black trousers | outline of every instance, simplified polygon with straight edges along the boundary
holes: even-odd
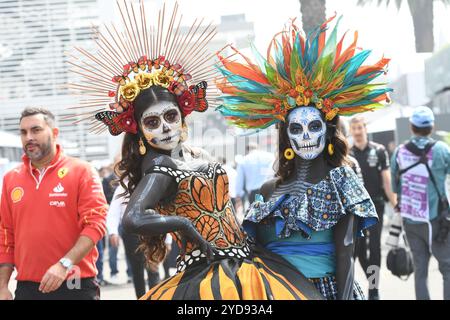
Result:
[[[260,190],[258,189],[254,190],[253,190],[248,193],[248,197],[249,205],[251,205],[255,200],[257,194],[260,193]]]
[[[15,300],[100,300],[100,289],[94,278],[85,278],[80,280],[80,288],[73,288],[73,281],[65,282],[55,291],[48,293],[43,293],[39,291],[40,283],[28,281],[18,281],[15,293]]]
[[[146,287],[144,270],[147,270],[148,280],[148,284],[149,288],[151,288],[160,282],[159,272],[152,271],[146,267],[146,263],[145,258],[143,252],[137,250],[141,242],[138,235],[123,232],[122,237],[124,243],[125,253],[129,261],[132,273],[133,282],[135,290],[136,296],[138,298],[142,297],[146,292]]]
[[[176,268],[176,263],[177,257],[179,254],[179,249],[177,244],[175,241],[172,243],[171,250],[166,257],[163,263],[163,265],[165,273],[165,279],[169,278],[170,276],[169,272],[170,268]]]
[[[381,234],[383,225],[384,207],[384,201],[374,201],[374,202],[379,219],[379,222],[375,225],[367,229],[366,232],[365,237],[358,237],[356,242],[356,246],[355,253],[358,258],[361,265],[367,277],[371,276],[374,273],[372,272],[367,273],[369,266],[376,266],[380,267],[381,263]]]

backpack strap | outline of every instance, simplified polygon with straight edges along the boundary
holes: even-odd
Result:
[[[410,141],[405,146],[406,149],[412,153],[420,157],[418,162],[404,169],[399,172],[400,175],[404,173],[413,167],[419,164],[424,164],[428,172],[431,181],[438,195],[439,200],[443,208],[448,208],[448,201],[445,195],[442,195],[439,191],[436,180],[434,176],[428,163],[427,155],[431,149],[436,143],[438,141],[431,140],[425,147],[424,149],[419,149],[415,144]],[[439,215],[442,212],[438,212]]]
[[[408,142],[408,143],[404,145],[405,148],[412,153],[418,156],[419,156],[419,161],[399,171],[400,176],[414,167],[420,164],[425,164],[428,168],[428,160],[427,155],[433,146],[435,145],[436,141],[431,141],[422,149],[418,148],[416,144],[415,144],[411,141]]]
[[[428,156],[427,158],[428,153],[431,149],[436,143],[437,142],[433,140],[428,143],[427,144],[424,149],[419,149],[415,144],[410,141],[409,143],[405,145],[405,148],[412,153],[420,157],[419,161],[414,165],[423,164],[424,164],[429,174],[430,179],[435,188],[437,193],[438,193],[439,198],[441,198],[440,192],[439,192],[435,178],[428,164]]]
[[[419,160],[415,163],[414,163],[407,167],[398,171],[395,178],[395,181],[398,187],[400,184],[400,180],[402,175],[411,169],[415,167],[420,164],[424,164],[426,167],[433,184],[437,191],[439,196],[440,197],[435,180],[428,165],[428,160],[427,155],[433,146],[435,145],[436,141],[432,140],[427,143],[423,149],[418,148],[417,145],[410,141],[400,147],[404,146],[407,150],[416,155],[419,156]],[[398,195],[397,207],[401,202],[401,191]],[[396,159],[397,165],[398,165],[397,157]],[[398,153],[397,156],[398,158]]]

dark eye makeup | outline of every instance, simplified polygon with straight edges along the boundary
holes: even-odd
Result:
[[[317,132],[321,130],[322,128],[322,122],[318,120],[315,120],[311,122],[308,127],[310,131],[315,132]]]
[[[145,118],[144,117],[143,123],[142,121],[144,127],[148,129],[155,129],[159,127],[161,122],[160,118],[157,116],[149,116]]]
[[[174,109],[172,109],[164,113],[164,119],[169,123],[173,123],[178,121],[180,116],[178,111]]]
[[[291,123],[289,126],[289,132],[292,134],[299,134],[303,132],[303,128],[301,124],[295,123]]]
[[[146,117],[145,117],[142,122],[144,127],[147,129],[153,130],[158,128],[161,124],[161,116],[151,115]],[[162,115],[162,116],[167,123],[174,123],[180,120],[180,116],[179,112],[175,109],[171,109],[167,111]]]

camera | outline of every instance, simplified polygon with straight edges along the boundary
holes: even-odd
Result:
[[[397,247],[399,243],[399,238],[401,234],[402,230],[402,218],[400,214],[395,212],[391,220],[391,224],[389,228],[389,234],[386,240],[386,244],[393,247]]]
[[[450,216],[449,203],[446,197],[442,197],[440,200],[439,207],[438,206],[440,214],[441,213],[439,216],[439,225],[438,230],[435,237],[435,241],[439,243],[445,243],[447,240],[448,234],[450,230]]]
[[[450,212],[447,212],[447,214],[443,215],[439,218],[439,225],[437,233],[435,237],[435,241],[439,243],[444,243],[446,242],[448,237],[448,233],[450,232]]]

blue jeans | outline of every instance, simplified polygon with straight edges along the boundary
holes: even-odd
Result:
[[[128,277],[130,278],[134,275],[132,275],[132,270],[130,260],[128,256],[126,255],[125,254],[127,268],[126,272]],[[123,241],[123,229],[122,224],[119,224],[119,230],[118,228],[120,239],[121,237]],[[115,249],[118,250],[118,249],[119,248]],[[116,255],[117,257],[117,252]]]
[[[102,281],[103,279],[103,264],[104,246],[104,242],[103,244],[104,238],[103,238],[98,241],[96,246],[99,254],[98,258],[96,262],[96,267],[98,271],[97,278],[98,281]]]
[[[111,276],[118,274],[117,261],[117,257],[119,246],[115,247],[111,245],[110,241],[108,241],[108,248],[109,252],[108,257],[109,255],[109,264],[111,272]]]

